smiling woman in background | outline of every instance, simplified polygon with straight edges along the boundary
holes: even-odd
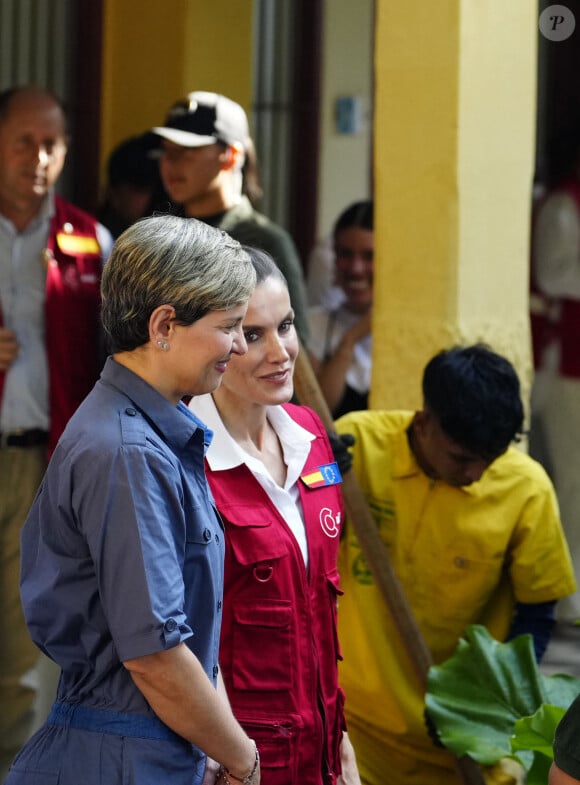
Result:
[[[321,305],[309,308],[309,321],[310,335],[308,346],[310,359],[326,401],[335,418],[350,411],[367,408],[370,385],[372,344],[371,339],[371,311],[373,299],[373,257],[374,253],[373,208],[372,200],[353,203],[337,219],[333,232],[335,267],[335,283],[343,291],[343,303],[333,310]]]
[[[260,748],[263,785],[360,785],[354,754],[345,729],[342,691],[338,684],[337,600],[340,592],[336,563],[343,513],[339,475],[325,430],[316,414],[306,407],[287,404],[293,393],[293,369],[299,346],[287,284],[271,258],[264,252],[248,248],[257,276],[257,286],[251,298],[243,327],[248,354],[233,357],[220,388],[211,395],[193,398],[189,406],[215,433],[206,457],[207,477],[226,527],[224,613],[220,651],[220,664],[234,714]]]
[[[247,350],[240,326],[255,282],[254,270],[240,244],[220,232],[192,219],[162,216],[137,222],[119,237],[102,276],[103,322],[114,350],[94,388],[73,416],[57,446],[23,530],[21,591],[25,616],[33,641],[62,668],[56,701],[46,723],[19,753],[6,780],[6,784],[113,785],[190,785],[260,781],[257,748],[232,715],[218,680],[218,649],[222,604],[224,535],[205,483],[203,462],[208,433],[180,401],[182,396],[206,393],[218,387],[232,357]],[[217,760],[226,767],[218,774]]]

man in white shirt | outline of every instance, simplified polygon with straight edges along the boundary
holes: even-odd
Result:
[[[538,290],[544,298],[552,317],[550,340],[540,359],[540,373],[537,378],[535,393],[541,388],[541,396],[535,395],[536,416],[541,426],[549,467],[557,494],[564,529],[576,572],[580,571],[580,484],[577,479],[580,469],[580,157],[571,176],[547,196],[540,205],[534,222],[533,263],[533,276]],[[558,621],[574,626],[580,619],[580,590],[562,600],[558,607]]]

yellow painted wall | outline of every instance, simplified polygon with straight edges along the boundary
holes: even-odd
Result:
[[[441,0],[436,3],[408,0],[403,14],[399,2],[377,0],[375,83],[376,294],[373,317],[374,351],[371,402],[374,407],[416,407],[420,405],[420,377],[426,361],[437,351],[453,343],[484,340],[514,361],[527,391],[531,370],[527,307],[528,241],[534,140],[536,9],[528,0],[497,0],[476,3],[465,0]]]
[[[115,145],[128,136],[161,123],[171,102],[193,89],[206,89],[226,93],[245,107],[251,122],[254,0],[105,0],[103,53],[100,161],[103,181],[108,155]],[[324,0],[325,25],[323,43],[319,205],[318,235],[322,237],[327,234],[339,213],[349,202],[370,196],[371,162],[373,4],[374,0]],[[334,126],[335,102],[339,95],[356,95],[362,99],[364,121],[360,131],[351,137],[337,134]]]
[[[469,262],[460,266],[458,297],[459,324],[465,332],[479,331],[510,352],[522,371],[528,366],[528,272],[530,212],[534,167],[536,104],[536,77],[537,11],[532,4],[517,1],[508,3],[474,3],[462,17],[459,123],[461,129],[458,152],[461,205],[459,259]]]
[[[186,37],[184,68],[184,93],[196,89],[203,89],[224,93],[239,103],[250,113],[252,93],[252,68],[253,0],[189,0],[185,33]]]
[[[198,88],[224,92],[250,110],[252,66],[252,0],[118,0],[105,0],[103,53],[101,125],[101,159],[104,166],[111,149],[125,137],[145,130],[162,122],[170,104],[188,92]]]

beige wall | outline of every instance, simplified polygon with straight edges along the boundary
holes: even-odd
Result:
[[[527,302],[529,212],[533,171],[537,24],[536,8],[526,0],[510,0],[509,10],[502,0],[475,3],[464,0],[443,0],[437,3],[409,0],[402,15],[399,2],[377,0],[376,102],[375,111],[376,243],[373,376],[371,400],[374,407],[415,407],[421,405],[419,383],[424,364],[434,352],[454,342],[484,340],[515,362],[527,393],[531,372]]]
[[[373,36],[373,0],[326,0],[324,7],[324,24],[322,78],[321,133],[319,179],[318,236],[323,237],[329,232],[338,214],[352,201],[370,197],[371,173]],[[362,101],[364,116],[364,127],[354,135],[339,135],[335,129],[335,102],[337,97],[347,95],[358,96]]]

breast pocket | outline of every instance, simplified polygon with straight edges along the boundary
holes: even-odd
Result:
[[[244,514],[229,510],[220,509],[224,518],[228,548],[226,560],[226,574],[229,585],[235,587],[236,592],[249,592],[252,598],[258,590],[259,596],[281,599],[290,599],[295,576],[288,558],[289,554],[288,539],[291,535],[282,531],[280,527],[275,525],[272,516],[247,509]],[[240,598],[246,602],[248,596]]]
[[[201,525],[196,525],[188,526],[186,532],[186,542],[193,545],[206,546],[211,542],[214,536],[214,530],[207,525],[208,521],[202,521]]]
[[[287,546],[273,524],[273,515],[250,506],[230,505],[222,505],[219,510],[225,522],[227,537],[236,561],[241,565],[247,566],[254,565],[278,559],[287,554]]]
[[[210,508],[200,507],[191,513],[186,520],[184,560],[183,565],[184,580],[187,593],[191,597],[203,598],[206,603],[216,604],[220,598],[222,590],[224,534],[219,524],[216,512]]]
[[[450,554],[446,559],[433,567],[432,582],[432,602],[442,619],[465,625],[477,619],[497,586],[501,578],[503,561],[502,554],[483,558],[471,548],[457,548],[454,554]]]
[[[204,504],[202,499],[191,493],[187,493],[184,499],[183,505],[186,511],[185,518],[185,542],[202,546],[207,545],[215,538],[215,534],[222,531],[221,519],[216,509],[208,503]]]

